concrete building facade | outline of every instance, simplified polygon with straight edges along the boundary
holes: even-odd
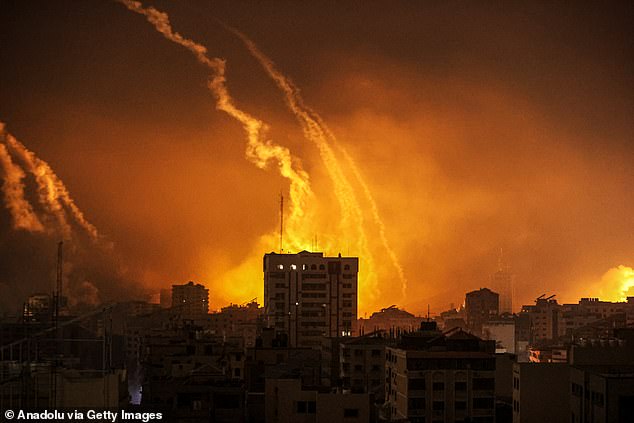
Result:
[[[324,257],[323,253],[303,251],[297,254],[279,254],[273,253],[265,254],[263,262],[264,278],[264,308],[265,324],[275,329],[276,333],[287,337],[289,347],[299,346],[320,347],[324,336],[329,337],[351,336],[356,332],[358,279],[358,257]]]
[[[469,421],[482,423],[495,421],[495,376],[496,362],[494,341],[485,341],[459,329],[443,334],[437,330],[435,322],[422,322],[420,331],[404,335],[396,346],[386,346],[386,418],[390,421],[407,421],[412,423]]]
[[[187,284],[179,285],[172,285],[172,309],[177,309],[182,319],[193,320],[204,318],[208,314],[209,306],[209,290],[200,284],[195,284],[191,280]]]

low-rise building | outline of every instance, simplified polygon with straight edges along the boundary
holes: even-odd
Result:
[[[266,422],[275,423],[331,423],[336,422],[365,423],[370,421],[370,394],[354,393],[345,393],[341,391],[332,391],[302,386],[301,381],[297,379],[267,379],[265,395],[266,399]]]
[[[495,376],[496,362],[494,341],[486,341],[459,329],[444,334],[437,330],[436,322],[423,322],[419,331],[403,335],[396,345],[386,347],[386,418],[391,421],[428,422],[454,422],[469,419],[473,422],[495,422]]]

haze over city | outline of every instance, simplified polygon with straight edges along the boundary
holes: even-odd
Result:
[[[633,118],[632,3],[567,5],[398,3],[398,8],[381,3],[227,2],[41,2],[1,0],[0,7],[1,72],[0,85],[0,173],[3,179],[3,206],[0,215],[0,302],[4,311],[19,308],[28,293],[53,290],[57,241],[65,240],[65,285],[70,301],[92,305],[114,299],[149,297],[174,284],[194,280],[208,287],[212,309],[262,296],[262,254],[280,250],[280,193],[284,195],[282,251],[293,253],[305,250],[359,257],[359,316],[396,303],[415,313],[438,312],[463,301],[464,292],[486,286],[500,258],[514,275],[514,304],[527,304],[543,293],[572,302],[585,295],[616,302],[634,294]]]

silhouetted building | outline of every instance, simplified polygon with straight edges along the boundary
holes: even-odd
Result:
[[[214,334],[225,337],[240,337],[244,340],[246,348],[255,346],[258,329],[262,324],[263,310],[255,300],[250,302],[242,305],[232,304],[222,308],[220,312],[209,314],[209,322],[204,326]]]
[[[419,326],[423,318],[414,315],[393,305],[371,314],[369,319],[360,318],[358,321],[359,333],[361,335],[372,332],[379,331],[394,332],[395,334],[398,330],[405,331],[409,331],[416,330]]]
[[[189,320],[194,320],[206,317],[209,307],[209,290],[200,284],[194,284],[193,280],[186,284],[180,285],[172,285],[172,308],[177,309],[182,319]]]
[[[568,421],[575,423],[594,422],[598,423],[621,422],[634,422],[634,363],[628,366],[573,366],[570,370],[570,417]]]
[[[467,293],[465,300],[465,306],[466,322],[468,327],[471,332],[478,335],[482,335],[482,326],[483,324],[499,314],[499,295],[487,288],[481,288],[481,289]]]
[[[345,393],[341,391],[333,392],[316,387],[303,387],[298,379],[266,379],[266,410],[265,414],[267,423],[351,422],[365,423],[370,421],[370,394],[352,393]]]
[[[314,253],[303,251],[297,254],[282,254],[270,253],[264,255],[264,304],[266,325],[275,329],[276,333],[288,337],[289,347],[300,346],[321,347],[321,337],[351,336],[355,330],[357,315],[357,289],[358,257],[324,257],[322,253]]]
[[[500,353],[506,352],[514,354],[516,345],[515,336],[515,320],[512,316],[507,315],[498,317],[491,318],[482,325],[482,334],[484,339],[496,341],[496,351]]]
[[[529,343],[532,344],[541,340],[548,340],[557,339],[560,333],[559,326],[561,306],[557,302],[553,295],[546,298],[542,295],[535,300],[535,305],[524,305],[520,314],[527,314],[529,321],[530,332],[529,339]]]
[[[490,276],[490,283],[493,290],[499,294],[499,313],[502,314],[506,313],[513,314],[513,275],[509,272],[508,268],[505,268],[500,254],[500,258],[498,264],[498,270]]]
[[[486,341],[459,329],[444,334],[437,330],[436,322],[422,322],[420,331],[403,335],[396,346],[386,346],[386,418],[391,421],[428,422],[449,422],[464,421],[468,418],[472,421],[495,421],[495,378],[496,362],[494,341]]]
[[[348,389],[355,393],[372,393],[376,402],[383,403],[385,390],[385,348],[388,343],[390,341],[379,333],[374,332],[363,336],[352,338],[342,340],[340,344],[340,356],[342,385],[344,389]]]
[[[569,393],[570,385],[569,366],[564,363],[515,363],[513,370],[513,423],[556,422],[570,422],[569,411]]]
[[[23,318],[24,322],[50,322],[53,316],[55,304],[53,304],[53,300],[50,295],[42,293],[38,294],[33,294],[28,297],[23,310]]]

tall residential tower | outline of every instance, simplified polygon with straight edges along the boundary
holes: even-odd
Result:
[[[264,303],[266,324],[275,329],[276,333],[287,337],[289,346],[298,346],[313,347],[320,346],[322,337],[351,336],[356,329],[358,281],[358,257],[324,257],[323,253],[303,251],[297,254],[279,254],[273,253],[265,254],[263,259],[264,281]]]

